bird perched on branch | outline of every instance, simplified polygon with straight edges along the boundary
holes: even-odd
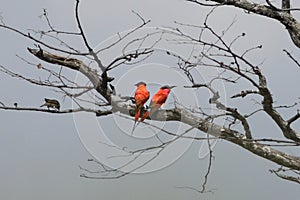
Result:
[[[141,123],[143,121],[150,116],[150,117],[153,116],[158,109],[162,106],[163,106],[167,99],[170,92],[172,88],[176,87],[177,86],[172,86],[164,85],[166,86],[162,86],[156,94],[152,97],[151,102],[149,106],[149,110],[151,111],[146,111],[142,117],[141,119]]]
[[[60,108],[60,104],[57,100],[53,99],[49,99],[45,98],[44,101],[45,99],[45,103],[39,107],[41,107],[46,106],[48,109],[51,108],[57,109],[59,112]]]
[[[136,124],[141,114],[141,111],[144,105],[147,101],[149,98],[150,94],[146,87],[146,83],[144,82],[140,82],[134,85],[137,86],[134,97],[134,101],[136,106],[135,121],[132,131],[133,132],[136,126]]]

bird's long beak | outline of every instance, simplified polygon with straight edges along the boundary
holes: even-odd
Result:
[[[171,89],[176,87],[178,86],[170,86],[169,88]]]

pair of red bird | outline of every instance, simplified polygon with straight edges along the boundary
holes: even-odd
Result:
[[[152,116],[165,102],[172,88],[176,87],[174,86],[169,86],[165,85],[167,86],[162,86],[156,94],[152,97],[151,102],[149,106],[150,111],[146,111],[141,118],[141,122],[145,120],[149,115]],[[150,96],[150,94],[146,87],[146,83],[144,82],[140,82],[134,85],[138,86],[137,87],[134,98],[135,99],[136,109],[135,120],[135,124],[136,124],[141,114],[141,111],[145,103],[146,103]]]

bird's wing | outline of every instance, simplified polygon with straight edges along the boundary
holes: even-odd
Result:
[[[136,91],[135,96],[136,105],[139,105],[137,106],[145,104],[149,98],[150,94],[148,91]]]
[[[153,97],[149,106],[151,111],[151,114],[157,111],[165,102],[167,98],[167,96],[162,94],[155,94]]]
[[[155,104],[159,104],[160,105],[164,104],[167,99],[167,95],[163,94],[157,94],[152,98],[152,102]]]

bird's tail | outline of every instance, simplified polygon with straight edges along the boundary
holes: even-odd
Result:
[[[141,122],[142,122],[147,118],[149,117],[150,113],[147,109],[146,111],[143,115],[140,121]]]
[[[132,136],[134,131],[138,124],[137,125],[137,121],[135,121],[131,132],[131,136]]]
[[[137,127],[138,123],[137,123],[140,116],[141,106],[137,106],[135,117],[135,121],[132,129],[131,135],[132,135],[136,127]]]
[[[138,110],[135,116],[135,120],[132,130],[131,135],[132,135],[135,129],[139,124],[139,123],[144,121],[149,115],[149,111],[147,110],[143,115],[140,121],[138,121],[138,119],[140,115],[140,110]]]
[[[140,117],[140,110],[142,110],[138,108],[137,112],[136,110],[135,118],[135,122],[137,122],[139,117]]]

